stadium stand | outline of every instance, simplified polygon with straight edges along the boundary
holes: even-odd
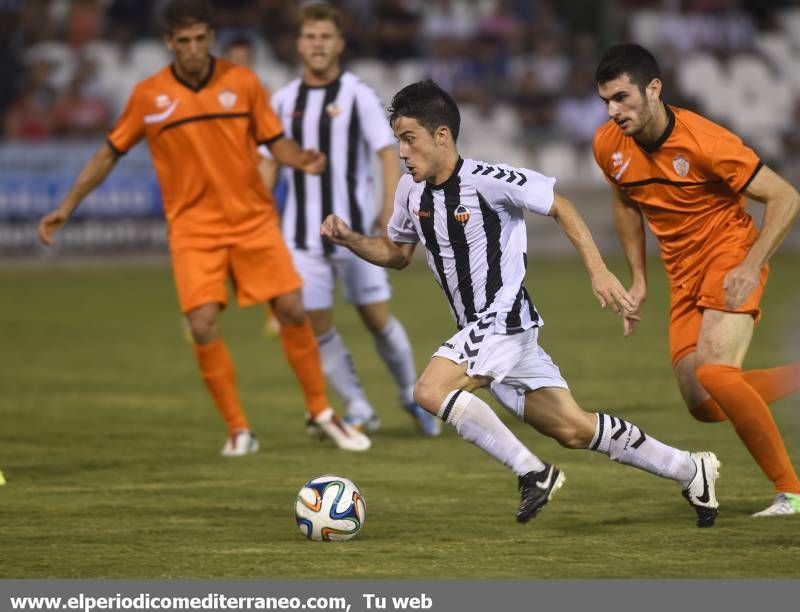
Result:
[[[593,165],[587,136],[604,118],[604,107],[594,96],[590,81],[598,53],[607,42],[631,40],[652,48],[673,73],[666,89],[667,102],[696,106],[700,112],[738,132],[789,179],[800,179],[800,139],[796,135],[800,96],[800,5],[789,0],[768,3],[697,0],[676,3],[636,0],[590,3],[595,14],[608,14],[617,6],[619,19],[579,20],[574,9],[552,0],[518,1],[484,0],[341,0],[333,2],[345,13],[348,43],[347,65],[377,91],[386,104],[399,86],[430,76],[452,91],[463,110],[463,153],[491,160],[501,158],[558,176],[560,184],[580,188],[602,185],[603,180]],[[168,61],[155,18],[159,1],[87,0],[42,0],[35,2],[8,2],[2,8],[13,26],[7,72],[19,65],[12,93],[0,100],[4,141],[0,159],[30,159],[30,169],[0,181],[0,226],[21,222],[18,201],[28,176],[31,203],[43,197],[36,170],[50,167],[52,156],[37,149],[78,132],[94,143],[103,137],[106,125],[100,120],[95,128],[67,124],[80,113],[63,113],[60,122],[55,119],[56,108],[82,65],[85,74],[79,85],[84,97],[105,106],[111,119],[119,114],[133,85]],[[252,42],[255,72],[269,89],[277,89],[295,75],[293,18],[302,2],[254,1],[218,2],[218,46],[243,35]],[[153,175],[146,164],[130,163],[151,180]],[[53,206],[60,188],[49,190]],[[76,148],[70,157],[81,155],[80,144]],[[157,215],[157,202],[147,210]],[[111,216],[118,210],[108,203]]]

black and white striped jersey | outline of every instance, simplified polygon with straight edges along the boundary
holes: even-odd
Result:
[[[294,80],[276,92],[270,100],[283,125],[286,136],[294,139],[305,149],[316,149],[327,155],[328,163],[324,172],[316,177],[288,167],[281,170],[289,188],[282,217],[283,234],[289,247],[320,253],[334,251],[333,245],[320,239],[320,225],[330,213],[336,214],[361,233],[369,233],[376,216],[371,167],[372,154],[396,143],[382,104],[376,92],[353,74],[346,71],[327,86],[314,87],[306,85],[301,79]]]
[[[388,238],[397,243],[414,243],[421,240],[425,247],[428,265],[447,297],[454,319],[460,329],[490,313],[495,313],[495,329],[501,333],[517,333],[534,326],[542,326],[542,320],[523,284],[527,265],[527,236],[523,214],[524,210],[547,215],[553,203],[555,179],[527,169],[460,158],[452,176],[442,184],[417,183],[406,173],[397,186],[393,215],[388,226]]]

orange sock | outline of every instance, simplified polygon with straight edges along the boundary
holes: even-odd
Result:
[[[745,371],[742,375],[744,379],[761,397],[768,404],[783,398],[797,391],[800,387],[800,361],[790,364],[769,369]],[[709,398],[696,407],[689,409],[693,416],[698,420],[704,422],[719,422],[727,420],[727,417],[714,399]]]
[[[697,367],[697,378],[729,418],[735,430],[750,453],[767,476],[774,483],[776,492],[800,493],[800,482],[793,468],[783,441],[766,403],[756,390],[746,382],[745,377],[740,368],[725,365],[710,364]]]
[[[194,349],[203,379],[221,416],[226,423],[230,435],[238,429],[251,429],[240,402],[236,385],[235,369],[229,351],[221,338],[205,345],[194,344]]]
[[[305,397],[308,413],[314,418],[330,405],[325,390],[325,385],[318,345],[309,320],[307,318],[304,323],[300,325],[280,324],[280,335],[284,353],[302,388]]]
[[[791,394],[800,389],[800,361],[786,365],[763,370],[753,370],[744,372],[743,376],[747,383],[756,390],[766,403],[771,403]]]

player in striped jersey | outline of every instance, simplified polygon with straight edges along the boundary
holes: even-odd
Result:
[[[456,147],[460,118],[455,101],[430,80],[404,87],[392,100],[391,123],[400,144],[400,154],[409,172],[399,183],[387,237],[367,237],[352,230],[343,220],[331,214],[321,228],[322,235],[375,264],[400,269],[408,265],[418,240],[425,246],[428,265],[446,296],[459,330],[437,350],[415,387],[415,397],[421,406],[453,426],[461,437],[474,444],[511,469],[518,476],[521,500],[516,519],[522,523],[536,515],[565,480],[560,469],[544,462],[527,449],[473,391],[488,385],[492,394],[516,416],[566,447],[602,452],[614,460],[679,482],[689,503],[696,509],[698,527],[712,526],[719,510],[714,489],[719,463],[712,452],[691,453],[665,445],[627,421],[601,413],[587,413],[577,405],[557,367],[536,340],[543,321],[523,285],[526,268],[526,231],[523,216],[525,210],[553,217],[578,251],[590,276],[592,288],[602,307],[610,306],[619,314],[631,309],[632,300],[615,276],[607,269],[586,226],[572,204],[553,191],[555,180],[527,169],[460,158]]]
[[[284,237],[290,248],[295,265],[303,278],[303,300],[319,343],[327,382],[341,395],[347,410],[345,421],[368,432],[377,430],[379,421],[361,386],[349,351],[333,323],[332,310],[336,278],[342,281],[345,299],[355,305],[362,320],[373,336],[376,349],[394,378],[401,406],[411,415],[424,435],[434,436],[440,433],[440,423],[413,400],[413,386],[417,378],[412,349],[403,325],[391,314],[389,306],[390,288],[385,270],[360,259],[349,252],[321,239],[318,228],[327,214],[336,213],[361,233],[370,233],[376,228],[385,228],[392,211],[394,189],[400,174],[392,132],[387,123],[383,106],[375,92],[353,74],[340,68],[339,58],[345,47],[340,13],[328,4],[310,4],[299,15],[297,49],[303,65],[303,75],[276,92],[272,99],[272,105],[283,124],[285,132],[305,146],[313,146],[327,155],[330,165],[318,176],[287,167],[282,171],[289,188],[281,221]],[[383,209],[376,216],[373,203],[371,163],[373,154],[378,156],[382,169]],[[277,166],[265,148],[267,185],[272,189],[277,181]]]

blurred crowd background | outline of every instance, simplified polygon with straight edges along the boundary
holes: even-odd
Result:
[[[461,152],[483,159],[533,167],[570,185],[595,186],[604,184],[591,154],[591,135],[608,116],[593,87],[593,75],[599,56],[610,43],[636,41],[654,51],[663,69],[666,102],[695,109],[737,132],[770,164],[796,183],[800,182],[800,2],[785,0],[340,0],[331,2],[343,11],[348,45],[344,64],[377,90],[386,105],[400,86],[429,76],[454,94],[462,109]],[[19,173],[36,176],[45,167],[56,174],[74,172],[74,165],[58,170],[58,159],[79,157],[80,144],[101,140],[123,106],[134,84],[170,62],[162,43],[158,17],[165,0],[0,0],[2,51],[0,106],[3,142],[0,153],[0,218],[13,219],[51,204],[62,184],[52,186],[47,194],[20,188]],[[251,64],[268,89],[275,90],[299,74],[295,53],[295,17],[303,2],[288,0],[216,0],[217,52]],[[132,214],[150,196],[137,188],[121,191],[117,184],[115,214]],[[128,167],[144,169],[148,163],[135,155]],[[100,212],[108,204],[95,201]]]

